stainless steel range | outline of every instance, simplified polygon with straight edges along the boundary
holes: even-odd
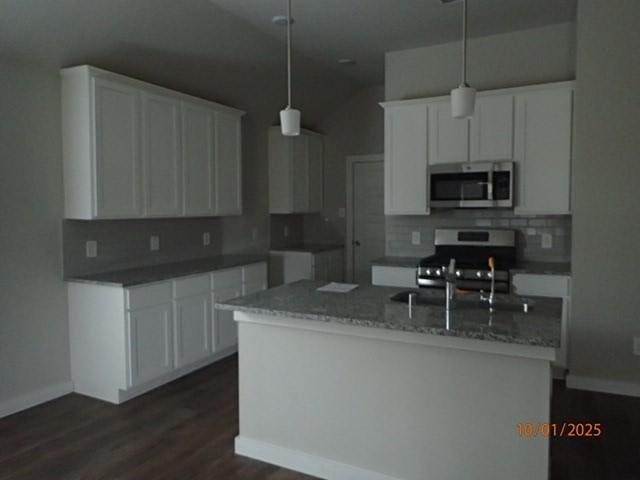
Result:
[[[417,283],[419,287],[432,288],[446,288],[446,278],[451,259],[455,259],[456,288],[464,290],[483,291],[491,290],[492,271],[489,265],[489,259],[494,258],[494,269],[495,292],[509,293],[510,287],[510,269],[515,267],[516,261],[515,230],[481,229],[435,229],[435,254],[420,260],[417,271]]]

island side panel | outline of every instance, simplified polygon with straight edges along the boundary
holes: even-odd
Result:
[[[369,478],[415,480],[475,478],[538,480],[546,479],[548,474],[548,439],[519,437],[517,422],[549,423],[551,377],[549,361],[357,337],[357,326],[353,336],[270,325],[267,317],[245,314],[251,323],[239,321],[240,349],[239,372],[240,432],[236,442],[236,452],[326,478],[344,478],[345,468]]]

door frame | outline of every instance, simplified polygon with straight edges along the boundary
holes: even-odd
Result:
[[[354,155],[346,157],[346,233],[345,258],[345,277],[346,281],[353,282],[354,276],[354,257],[353,253],[354,221],[354,202],[353,195],[354,167],[356,163],[373,162],[384,162],[384,154]]]

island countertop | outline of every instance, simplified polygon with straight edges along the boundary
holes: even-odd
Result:
[[[302,280],[292,283],[232,300],[216,303],[216,308],[277,317],[287,317],[307,321],[318,321],[402,331],[542,347],[556,348],[560,346],[562,303],[560,299],[534,297],[527,297],[531,307],[527,313],[514,309],[499,309],[491,315],[486,307],[475,307],[478,294],[468,294],[461,298],[459,305],[449,313],[450,328],[446,329],[446,312],[444,306],[444,292],[439,290],[420,289],[420,295],[432,297],[435,304],[413,306],[413,317],[409,318],[407,305],[389,299],[395,294],[408,289],[400,288],[362,285],[347,293],[334,293],[317,291],[325,282]],[[503,295],[496,295],[498,302],[513,303],[518,297]]]

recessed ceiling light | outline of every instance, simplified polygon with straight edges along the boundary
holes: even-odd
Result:
[[[354,59],[348,58],[342,58],[338,60],[338,64],[346,66],[352,66],[356,64],[356,62]]]
[[[288,17],[285,15],[277,15],[273,17],[272,18],[272,23],[278,26],[287,26],[288,22]],[[291,18],[291,23],[292,25],[295,23],[295,19]]]

